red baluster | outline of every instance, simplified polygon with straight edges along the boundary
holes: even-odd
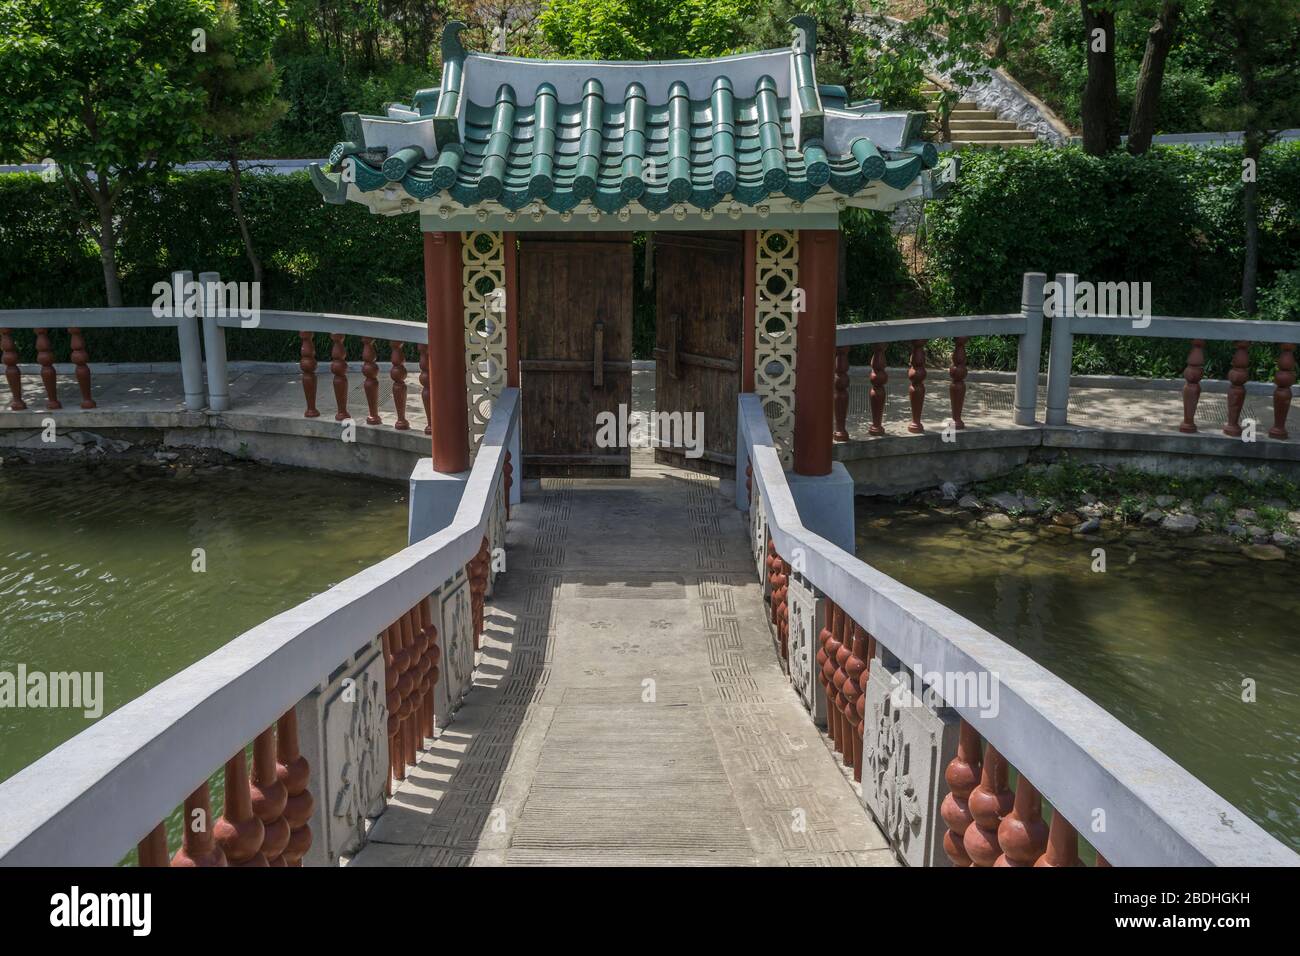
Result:
[[[409,430],[410,425],[406,417],[407,388],[405,383],[406,375],[404,346],[401,342],[390,341],[390,359],[391,363],[390,378],[392,382],[392,392],[396,415],[395,430]]]
[[[287,866],[300,866],[302,857],[311,848],[312,834],[309,824],[315,802],[308,788],[310,780],[310,767],[299,751],[298,728],[295,711],[290,710],[277,723],[277,736],[278,776],[287,789],[286,807],[283,815],[290,828],[289,841],[281,855]]]
[[[403,654],[398,687],[401,699],[399,734],[399,745],[404,767],[414,765],[415,759],[413,716],[417,708],[418,672],[419,663],[414,644],[414,636],[411,630],[409,615],[403,615],[397,621],[397,632]]]
[[[21,374],[19,367],[19,356],[13,341],[11,329],[0,329],[0,357],[5,367],[5,375],[8,386],[13,396],[13,400],[9,407],[11,411],[22,411],[27,407],[22,397]]]
[[[1249,342],[1239,340],[1235,345],[1235,350],[1232,360],[1232,367],[1227,376],[1230,384],[1227,396],[1227,423],[1223,429],[1224,434],[1234,437],[1241,437],[1243,430],[1240,424],[1240,417],[1244,404],[1246,392],[1245,386],[1249,376]]]
[[[282,854],[290,839],[290,826],[283,816],[289,795],[286,786],[279,778],[276,754],[275,726],[271,726],[254,740],[254,756],[252,781],[249,787],[252,811],[263,824],[262,854],[271,866],[285,866]]]
[[[828,658],[827,647],[834,630],[834,616],[840,613],[838,607],[828,598],[825,602],[823,624],[818,636],[818,644],[815,658],[816,676],[820,692],[824,698],[827,697],[827,684],[825,673]],[[833,737],[833,717],[828,711],[827,718],[827,735]]]
[[[513,483],[513,470],[514,470],[511,451],[507,449],[505,455],[503,465],[503,477],[505,493],[505,508],[507,521],[510,519],[511,503],[511,494]]]
[[[908,427],[908,432],[919,433],[925,431],[921,420],[925,393],[924,383],[927,373],[925,367],[925,340],[913,340],[908,372],[909,386],[908,392],[911,409],[912,420]]]
[[[945,852],[956,867],[968,867],[973,864],[965,849],[964,836],[974,821],[969,807],[969,799],[981,777],[982,758],[980,737],[972,725],[961,719],[957,753],[945,769],[945,778],[950,791],[941,803],[941,815],[948,829],[943,838]]]
[[[330,335],[333,344],[331,352],[331,371],[333,375],[333,389],[337,408],[336,421],[344,421],[351,417],[347,408],[348,366],[343,334],[335,333]]]
[[[837,747],[842,756],[843,763],[848,767],[852,762],[852,733],[853,723],[847,718],[848,704],[845,688],[848,678],[847,665],[852,653],[852,635],[856,624],[847,614],[843,614],[838,647],[835,654],[835,670],[832,678],[835,695],[835,705],[840,718],[838,722],[839,732]]]
[[[400,742],[400,715],[403,703],[398,689],[400,678],[400,632],[395,624],[389,626],[382,636],[382,641],[385,660],[385,689],[388,714],[387,731],[389,742],[390,771],[386,783],[386,793],[391,796],[394,782],[404,780],[405,768]]]
[[[480,636],[484,630],[485,600],[489,573],[490,561],[488,539],[484,536],[479,553],[471,560],[468,571],[471,587],[472,611],[474,635],[474,648],[478,651],[480,644]]]
[[[301,379],[307,407],[303,417],[312,418],[319,417],[320,413],[316,406],[317,382],[316,371],[317,363],[313,332],[301,331],[299,335],[301,340],[300,353],[300,363]]]
[[[91,374],[88,364],[89,356],[85,345],[84,338],[79,328],[70,328],[70,360],[75,366],[75,376],[78,384],[82,399],[80,406],[83,409],[93,409],[97,407],[92,397],[91,384]]]
[[[1201,381],[1204,373],[1205,355],[1204,351],[1205,341],[1197,339],[1192,342],[1183,376],[1186,381],[1182,391],[1184,412],[1183,423],[1178,427],[1181,433],[1194,433],[1198,430],[1195,421],[1195,416],[1201,393]]]
[[[1002,852],[998,839],[998,828],[1002,820],[1012,809],[1014,796],[1008,787],[1008,764],[990,742],[985,750],[981,781],[968,798],[968,807],[974,822],[964,832],[964,844],[966,853],[976,867],[992,867]]]
[[[1283,440],[1288,438],[1286,423],[1292,399],[1291,390],[1296,381],[1295,344],[1281,344],[1277,371],[1275,375],[1274,410],[1275,423],[1269,431],[1270,437]]]
[[[855,745],[855,780],[861,781],[864,768],[864,752],[866,705],[866,691],[870,676],[870,665],[874,655],[874,639],[867,633],[864,668],[858,679],[859,694],[856,700],[854,725]]]
[[[833,440],[837,442],[846,442],[850,439],[847,430],[847,414],[849,402],[849,388],[850,384],[849,367],[849,347],[841,347],[836,350],[834,385],[834,425]]]
[[[788,584],[792,566],[778,555],[777,560],[774,600],[776,607],[776,625],[779,650],[782,660],[788,660]]]
[[[378,425],[382,424],[378,408],[378,397],[379,393],[377,355],[372,338],[362,337],[363,347],[362,369],[363,373],[363,394],[367,403],[368,413],[366,421],[370,425]]]
[[[431,666],[429,672],[429,690],[425,720],[429,738],[433,738],[436,727],[435,719],[436,711],[434,690],[440,677],[440,663],[441,650],[438,644],[438,631],[433,623],[429,597],[419,603],[419,614],[421,626],[428,637],[428,653]]]
[[[423,739],[431,735],[425,717],[428,707],[428,695],[433,687],[430,672],[433,666],[429,653],[430,637],[422,625],[418,606],[411,609],[407,614],[413,639],[413,647],[416,660],[413,670],[416,684],[413,696],[412,729],[412,738],[418,750],[423,748]]]
[[[869,435],[879,436],[884,434],[883,419],[886,398],[885,387],[888,381],[888,376],[885,357],[886,343],[877,343],[874,347],[871,368],[869,401],[872,421],[868,429]]]
[[[418,346],[420,371],[419,378],[421,388],[422,402],[426,419],[426,425],[424,431],[426,435],[431,435],[431,401],[428,348],[427,344],[421,342]]]
[[[864,696],[867,646],[867,633],[856,621],[853,625],[852,645],[844,666],[845,678],[841,693],[845,702],[844,713],[845,724],[849,729],[849,758],[854,770],[854,779],[860,782],[862,777],[862,755],[863,747],[862,728],[859,718],[859,701]]]
[[[1078,843],[1077,832],[1058,809],[1054,809],[1049,831],[1046,851],[1035,863],[1035,867],[1077,867],[1082,865],[1078,853]]]
[[[1048,825],[1042,818],[1042,803],[1040,794],[1024,775],[1019,774],[1012,811],[1000,823],[997,836],[1002,853],[995,862],[996,867],[1017,867],[1034,866],[1046,850],[1048,838]]]
[[[36,338],[37,360],[41,368],[40,375],[47,395],[46,410],[57,410],[63,408],[57,396],[57,375],[54,368],[54,356],[52,351],[47,329],[36,329]]]
[[[169,863],[166,828],[166,824],[160,823],[137,845],[137,866],[142,868],[147,867],[167,867]]]
[[[261,851],[265,833],[262,821],[253,813],[245,753],[242,749],[225,764],[225,804],[222,816],[215,822],[214,837],[226,856],[228,864],[234,866],[267,866],[267,860]]]
[[[964,422],[962,416],[967,387],[965,382],[967,375],[967,366],[966,349],[967,337],[956,337],[955,342],[952,363],[949,368],[950,382],[949,389],[952,419],[955,429],[964,429]]]
[[[767,578],[769,609],[769,616],[771,623],[775,626],[777,619],[777,572],[779,559],[774,540],[769,539],[765,562]]]
[[[827,703],[827,731],[837,751],[841,737],[842,709],[837,706],[838,690],[834,682],[837,666],[837,659],[842,643],[845,614],[840,608],[834,606],[830,633],[824,645],[824,660],[822,672]]]
[[[214,842],[209,786],[206,781],[184,801],[182,846],[170,862],[173,867],[223,867],[227,865],[226,857],[221,847]]]
[[[747,499],[752,509],[753,496],[752,489],[752,461],[748,461],[746,468],[746,483]]]

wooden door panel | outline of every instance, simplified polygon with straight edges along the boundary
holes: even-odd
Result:
[[[523,404],[524,476],[627,477],[630,473],[630,448],[597,448],[597,415],[607,410],[617,415],[620,404],[631,405],[632,252],[629,235],[612,233],[590,238],[577,234],[560,238],[523,236],[519,256],[519,321],[521,389]]]
[[[743,235],[739,233],[678,234],[656,233],[654,256],[657,326],[656,369],[656,410],[660,412],[703,413],[703,457],[687,458],[684,449],[657,448],[656,460],[716,474],[729,474],[735,462],[736,405],[739,391],[742,330]]]

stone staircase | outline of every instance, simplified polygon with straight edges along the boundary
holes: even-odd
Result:
[[[954,146],[973,144],[1002,147],[1031,145],[1037,140],[1034,132],[1019,129],[1012,121],[999,119],[994,112],[980,108],[975,102],[962,100],[955,105],[949,119],[949,129]],[[941,91],[935,84],[926,84],[922,89],[928,101],[929,120],[926,131],[937,136],[939,129],[938,101]]]

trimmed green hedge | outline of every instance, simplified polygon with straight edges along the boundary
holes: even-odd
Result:
[[[985,313],[1017,310],[1023,272],[1073,272],[1091,281],[1150,281],[1156,315],[1229,316],[1238,308],[1243,245],[1241,152],[1234,148],[1159,147],[1139,158],[1120,152],[1094,158],[1077,149],[1036,148],[1003,150],[963,149],[960,176],[946,200],[927,204],[928,277],[935,310],[940,314]],[[1283,143],[1267,149],[1259,172],[1261,221],[1260,284],[1266,318],[1287,318],[1286,297],[1270,290],[1274,284],[1291,288],[1286,272],[1300,267],[1300,143]],[[1156,339],[1087,337],[1076,340],[1076,372],[1168,376],[1182,372],[1187,344]],[[971,344],[972,365],[1013,368],[1015,347],[1007,341],[983,340]],[[1229,346],[1211,347],[1206,374],[1222,376],[1229,357]],[[1271,374],[1274,351],[1260,348],[1254,360],[1257,375]]]

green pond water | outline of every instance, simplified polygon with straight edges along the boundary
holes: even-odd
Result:
[[[267,618],[325,590],[406,545],[406,490],[399,485],[242,463],[199,470],[190,478],[174,478],[164,469],[142,468],[138,479],[119,466],[26,465],[9,463],[0,469],[0,672],[16,673],[21,663],[31,672],[103,672],[103,712],[107,714]],[[0,707],[0,781],[95,722],[78,709]],[[193,570],[197,547],[205,551],[206,572]]]
[[[1030,530],[1001,534],[915,507],[858,499],[857,549],[860,559],[969,618],[1067,681],[1152,743],[1282,841],[1300,850],[1300,644],[1295,617],[1300,604],[1300,564],[1294,559],[1269,563],[1197,549],[1195,540],[1176,541],[1144,531],[1106,541]],[[1092,571],[1096,547],[1106,549],[1106,572]],[[1255,703],[1243,702],[1243,680],[1255,681]]]

